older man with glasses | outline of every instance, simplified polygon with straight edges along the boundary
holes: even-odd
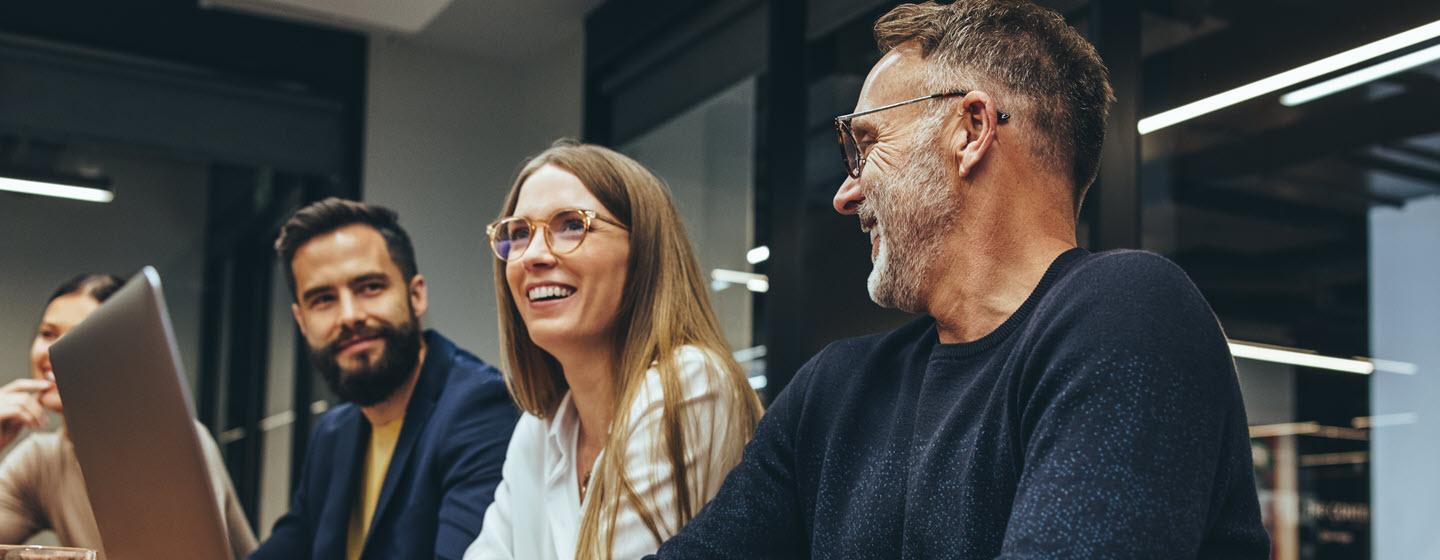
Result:
[[[961,0],[949,5],[902,5],[880,18],[874,32],[885,55],[870,71],[854,113],[835,119],[848,176],[833,200],[837,212],[856,216],[871,238],[873,269],[867,285],[874,302],[923,315],[895,331],[834,343],[808,362],[769,409],[743,459],[706,510],[659,550],[659,558],[1163,558],[1262,559],[1270,552],[1257,501],[1244,408],[1227,342],[1205,300],[1179,268],[1158,255],[1135,251],[1093,253],[1076,247],[1078,206],[1096,173],[1111,93],[1106,69],[1093,48],[1058,15],[1024,1]]]

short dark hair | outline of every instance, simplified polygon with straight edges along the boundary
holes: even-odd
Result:
[[[398,223],[398,215],[394,211],[384,207],[334,197],[330,197],[297,210],[281,228],[275,244],[275,250],[283,264],[293,300],[299,301],[296,293],[297,287],[293,269],[293,259],[299,248],[314,238],[350,225],[361,224],[372,227],[383,237],[392,260],[400,270],[404,281],[408,283],[416,275],[418,270],[413,246],[407,233]]]
[[[946,6],[932,2],[899,5],[876,21],[873,32],[883,52],[913,40],[919,42],[924,57],[937,67],[927,78],[930,86],[951,89],[999,88],[1015,98],[1008,102],[1021,107],[1009,112],[1033,125],[1042,138],[1035,145],[1038,158],[1073,183],[1073,201],[1076,212],[1097,172],[1110,106],[1114,99],[1107,69],[1094,47],[1057,13],[1024,0],[958,0]]]
[[[85,273],[72,277],[54,290],[47,300],[47,305],[62,297],[74,294],[83,294],[103,303],[123,286],[124,280],[117,276],[108,274]]]

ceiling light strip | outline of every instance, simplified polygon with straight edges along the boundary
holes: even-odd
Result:
[[[110,203],[113,199],[113,193],[107,190],[94,188],[5,177],[0,177],[0,191],[5,191],[26,194],[101,203]]]
[[[1235,341],[1229,341],[1229,347],[1234,357],[1263,361],[1368,375],[1375,371],[1375,365],[1367,360],[1332,357],[1298,350],[1253,344]]]
[[[1376,370],[1391,373],[1406,375],[1414,375],[1418,373],[1418,367],[1416,364],[1400,361],[1371,358],[1370,362],[1374,365]]]
[[[1372,81],[1430,63],[1440,59],[1440,44],[1389,60],[1313,85],[1283,95],[1280,99],[1280,104],[1292,107],[1359,86]]]
[[[1139,120],[1137,126],[1139,133],[1143,135],[1270,93],[1295,85],[1370,59],[1414,45],[1436,37],[1440,37],[1440,20],[1360,46],[1224,92],[1189,103]]]

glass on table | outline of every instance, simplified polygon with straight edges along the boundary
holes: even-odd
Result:
[[[96,560],[97,556],[96,552],[88,549],[27,545],[0,545],[0,560]]]

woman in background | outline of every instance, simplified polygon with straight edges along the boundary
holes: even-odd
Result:
[[[0,463],[0,544],[20,544],[46,529],[55,531],[60,545],[94,549],[103,556],[101,540],[72,444],[63,426],[58,432],[37,432],[16,445]],[[100,306],[123,285],[123,281],[115,276],[94,274],[77,276],[56,289],[49,299],[31,347],[30,378],[14,381],[0,388],[0,449],[14,441],[23,428],[39,429],[46,423],[47,411],[63,414],[63,404],[55,385],[48,348]],[[243,558],[256,548],[256,540],[237,499],[216,444],[202,426],[196,426],[225,523],[231,548],[236,558]]]
[[[481,534],[466,552],[465,559],[633,559],[652,552],[690,520],[715,493],[740,456],[761,413],[760,403],[726,344],[708,296],[708,287],[667,189],[660,180],[636,161],[603,147],[560,142],[528,162],[512,185],[501,219],[488,228],[492,250],[498,258],[495,277],[500,326],[508,364],[506,380],[517,403],[525,411],[513,434],[495,501],[486,512]]]

